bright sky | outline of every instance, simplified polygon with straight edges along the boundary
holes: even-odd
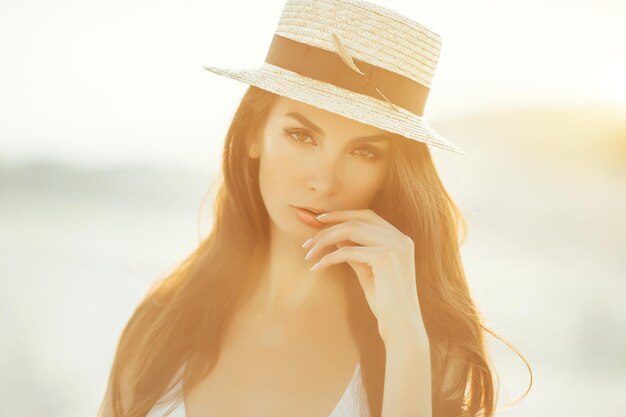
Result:
[[[55,158],[89,166],[134,162],[180,165],[204,171],[217,167],[225,133],[236,104],[247,85],[205,71],[201,66],[256,67],[262,63],[285,1],[216,1],[62,0],[51,2],[28,0],[3,0],[0,10],[0,162],[5,159]],[[626,2],[622,0],[553,0],[395,1],[371,0],[425,24],[443,36],[442,52],[424,116],[435,119],[483,110],[542,105],[588,105],[593,102],[626,105]]]

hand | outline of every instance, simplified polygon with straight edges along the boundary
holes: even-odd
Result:
[[[304,248],[309,250],[305,259],[314,261],[323,249],[333,245],[338,249],[323,256],[310,270],[318,271],[337,263],[347,262],[355,272],[371,309],[377,319],[379,332],[386,345],[392,340],[415,339],[416,334],[426,345],[427,338],[419,306],[417,293],[413,241],[369,208],[363,210],[345,210],[329,212],[318,218],[321,223],[334,224],[321,230],[305,243]]]

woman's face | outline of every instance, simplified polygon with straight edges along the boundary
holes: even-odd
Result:
[[[369,208],[374,196],[383,183],[391,157],[391,135],[382,130],[309,105],[280,96],[275,103],[260,134],[260,141],[254,142],[249,150],[249,157],[260,158],[259,184],[262,198],[275,227],[289,234],[295,234],[303,240],[314,234],[317,229],[300,220],[292,206],[308,206],[320,208],[326,211]]]

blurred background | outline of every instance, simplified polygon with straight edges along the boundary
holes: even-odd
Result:
[[[263,61],[284,1],[185,1],[3,0],[0,4],[0,373],[0,416],[95,416],[104,393],[120,331],[151,284],[169,273],[198,243],[198,215],[210,216],[201,202],[219,166],[223,139],[236,106],[247,85],[206,72],[201,66],[256,67]],[[621,0],[417,1],[374,1],[424,23],[443,37],[443,48],[425,114],[432,126],[467,151],[464,157],[433,148],[432,152],[445,184],[466,216],[469,234],[461,250],[469,285],[488,326],[523,352],[534,370],[534,385],[528,397],[499,416],[622,416],[626,403],[626,151],[626,3]],[[521,395],[530,381],[524,363],[506,346],[489,335],[488,342],[501,381],[500,408]]]

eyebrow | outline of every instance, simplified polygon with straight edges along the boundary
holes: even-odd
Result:
[[[301,114],[297,112],[291,112],[284,115],[295,119],[310,129],[322,136],[326,135],[323,130]],[[359,137],[355,138],[349,141],[349,143],[374,142],[388,142],[391,138],[391,134],[376,134],[378,135]]]

